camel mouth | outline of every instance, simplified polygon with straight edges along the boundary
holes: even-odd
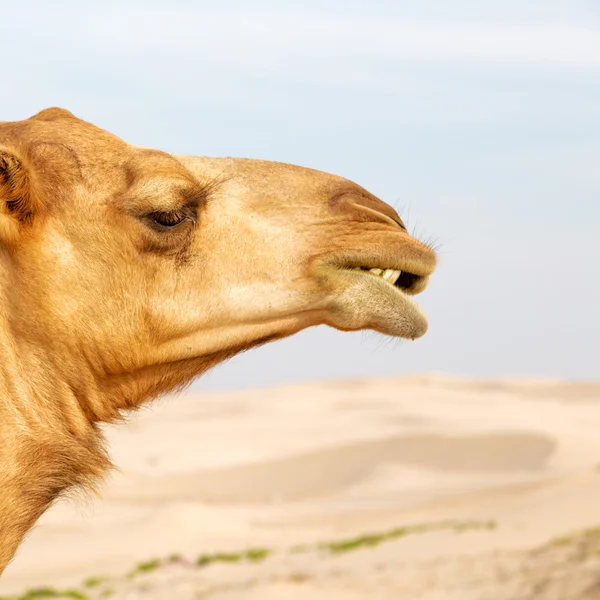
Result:
[[[339,257],[322,265],[322,274],[330,293],[330,324],[341,330],[371,329],[387,335],[413,340],[422,337],[428,329],[428,321],[426,315],[412,297],[424,290],[435,267],[435,255],[431,254],[398,257],[397,253],[370,253],[366,256]]]
[[[371,275],[384,280],[388,283],[404,293],[412,295],[419,293],[425,289],[428,281],[428,276],[420,275],[404,270],[389,268],[381,268],[359,267],[354,269]]]

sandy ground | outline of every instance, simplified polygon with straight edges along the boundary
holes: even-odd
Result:
[[[104,485],[101,498],[58,503],[40,522],[0,581],[0,595],[18,595],[39,586],[76,590],[88,597],[235,600],[381,599],[468,600],[589,600],[600,597],[600,528],[600,431],[600,385],[549,381],[479,382],[431,376],[388,380],[364,380],[314,384],[232,394],[188,394],[176,399],[165,399],[123,425],[106,429],[113,459],[120,468]]]

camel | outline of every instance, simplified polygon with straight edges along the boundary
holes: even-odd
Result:
[[[288,164],[247,159],[182,156],[132,145],[60,108],[50,108],[19,122],[0,122],[0,502],[0,575],[37,520],[59,496],[72,489],[94,490],[111,467],[98,424],[114,422],[159,395],[181,389],[206,370],[240,352],[322,323],[346,332],[367,329],[412,340],[425,334],[428,320],[411,296],[424,290],[437,261],[433,249],[410,235],[395,210],[356,184],[340,177]]]

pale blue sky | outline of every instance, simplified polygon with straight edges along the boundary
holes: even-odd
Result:
[[[0,28],[3,49],[0,120],[22,119],[45,107],[58,104],[134,143],[181,153],[256,157],[296,163],[350,177],[398,208],[412,228],[441,244],[439,269],[421,302],[430,316],[430,333],[417,343],[390,341],[371,333],[346,334],[320,327],[237,358],[198,382],[197,387],[236,388],[318,378],[434,372],[479,376],[539,376],[592,378],[600,376],[600,10],[595,0],[475,1],[332,1],[276,2],[126,1],[116,2],[13,2],[3,6]]]

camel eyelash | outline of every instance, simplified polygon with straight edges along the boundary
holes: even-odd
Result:
[[[155,229],[166,230],[173,229],[185,222],[195,222],[195,216],[192,211],[187,206],[186,209],[182,209],[175,211],[155,211],[147,215],[146,218]]]

